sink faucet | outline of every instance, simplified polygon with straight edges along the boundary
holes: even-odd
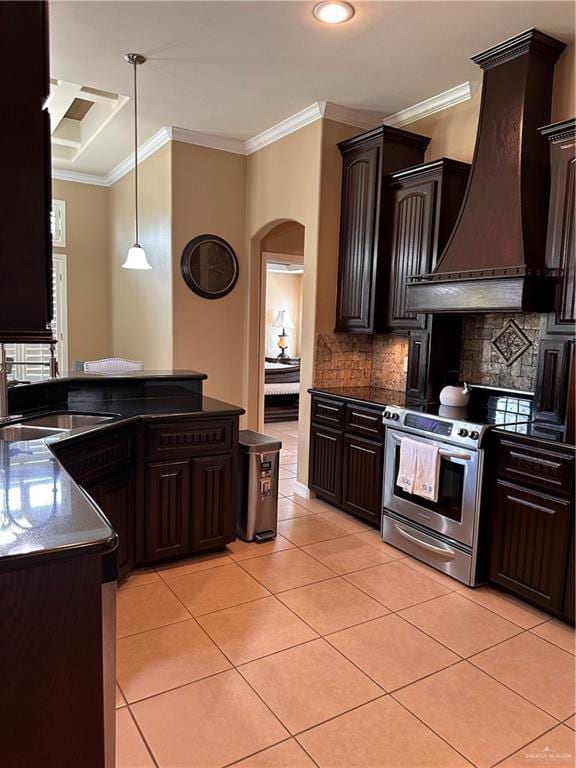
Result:
[[[0,424],[9,420],[8,385],[8,362],[4,343],[0,343]],[[50,377],[55,379],[58,375],[58,365],[55,352],[56,341],[50,341],[50,361],[46,362],[34,363],[34,365],[49,366],[50,370]],[[10,366],[19,365],[26,365],[27,363],[10,360]]]

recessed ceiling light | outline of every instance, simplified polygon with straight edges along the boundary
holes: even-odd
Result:
[[[327,0],[316,5],[312,11],[316,19],[322,22],[330,24],[337,24],[345,22],[351,19],[355,13],[355,9],[350,3],[340,1],[334,2]]]

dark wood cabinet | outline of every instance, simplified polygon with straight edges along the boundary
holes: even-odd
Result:
[[[470,167],[467,163],[444,158],[433,162],[423,164],[407,170],[392,174],[385,181],[383,205],[391,211],[391,225],[389,235],[389,256],[390,286],[387,305],[387,327],[391,330],[426,329],[426,315],[413,312],[407,309],[407,278],[416,274],[427,274],[433,270],[438,258],[450,235],[459,212],[464,195]]]
[[[236,537],[237,507],[238,416],[216,418],[154,419],[153,423],[128,427],[109,428],[93,436],[89,434],[53,447],[66,469],[91,497],[106,516],[117,533],[119,541],[117,555],[119,577],[126,575],[133,567],[223,548]]]
[[[0,256],[1,268],[0,295],[0,341],[49,342],[53,335],[49,325],[52,318],[52,259],[50,225],[51,191],[50,124],[45,104],[49,91],[48,34],[47,3],[31,0],[27,2],[0,2],[0,66],[3,76],[3,114],[1,134],[4,179],[11,179],[13,183],[1,185],[0,208],[4,222],[0,230]]]
[[[147,463],[145,470],[145,562],[152,562],[175,556],[183,556],[189,554],[191,548],[190,533],[190,465],[187,459],[175,461]]]
[[[384,176],[394,171],[422,162],[429,139],[403,130],[382,126],[338,145],[343,158],[339,256],[339,265],[336,322],[336,331],[372,333],[385,329],[387,319],[386,302],[381,299],[388,293],[390,277],[389,258],[385,251],[389,225],[387,214],[382,205]]]
[[[490,565],[490,577],[493,582],[505,587],[520,596],[545,609],[561,612],[563,608],[570,525],[570,500],[557,498],[498,479],[495,496],[496,512],[492,535],[492,555]]]
[[[574,335],[576,331],[576,233],[575,229],[576,211],[576,118],[542,128],[541,132],[550,143],[551,181],[546,254],[546,266],[557,275],[555,309],[548,317],[546,333],[541,341],[536,381],[535,422],[542,432],[554,430],[562,434],[568,430],[573,433],[573,423],[569,422],[567,393],[570,386],[570,374],[573,367],[574,353]]]
[[[235,508],[235,501],[233,496],[235,489],[234,476],[236,465],[233,455],[229,454],[221,456],[213,456],[194,458],[191,465],[192,505],[192,549],[196,552],[222,547],[234,538],[236,533],[236,518],[230,514],[230,510]]]
[[[575,257],[576,237],[576,118],[541,128],[541,132],[550,143],[551,181],[547,239],[546,262],[547,267],[558,271],[558,276],[555,309],[548,324],[548,332],[571,336],[576,332],[576,261]]]
[[[384,432],[382,421],[383,408],[313,394],[311,409],[312,422],[310,433],[309,486],[320,498],[375,525],[380,526],[382,507]],[[323,419],[328,414],[333,420],[330,427],[325,427]]]
[[[343,434],[339,431],[313,425],[310,434],[309,481],[310,488],[317,493],[320,497],[337,505],[341,503],[341,479]]]
[[[383,455],[384,451],[383,444],[363,439],[350,435],[344,435],[343,463],[342,506],[344,510],[368,519],[376,524],[380,524],[382,512]]]
[[[121,578],[129,573],[134,564],[134,534],[135,482],[133,469],[129,468],[104,479],[84,487],[86,491],[101,509],[118,535],[117,561],[118,577]]]
[[[510,438],[498,435],[490,446],[491,458],[487,474],[489,484],[485,511],[489,524],[487,540],[490,581],[558,617],[574,621],[573,558],[574,498],[573,490],[576,453],[570,446],[550,444],[540,440],[511,434]]]

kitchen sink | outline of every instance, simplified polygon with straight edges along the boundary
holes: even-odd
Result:
[[[16,424],[0,428],[0,441],[22,441],[35,440],[56,435],[64,431],[63,429],[29,426],[25,424]]]
[[[82,427],[88,427],[94,425],[113,419],[114,417],[109,415],[95,414],[63,413],[54,413],[25,420],[22,426],[64,430],[70,430]]]

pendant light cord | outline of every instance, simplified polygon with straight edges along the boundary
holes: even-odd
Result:
[[[133,66],[134,108],[134,157],[135,167],[134,171],[135,187],[135,244],[139,246],[138,203],[138,134],[137,89],[137,63],[134,59]]]

